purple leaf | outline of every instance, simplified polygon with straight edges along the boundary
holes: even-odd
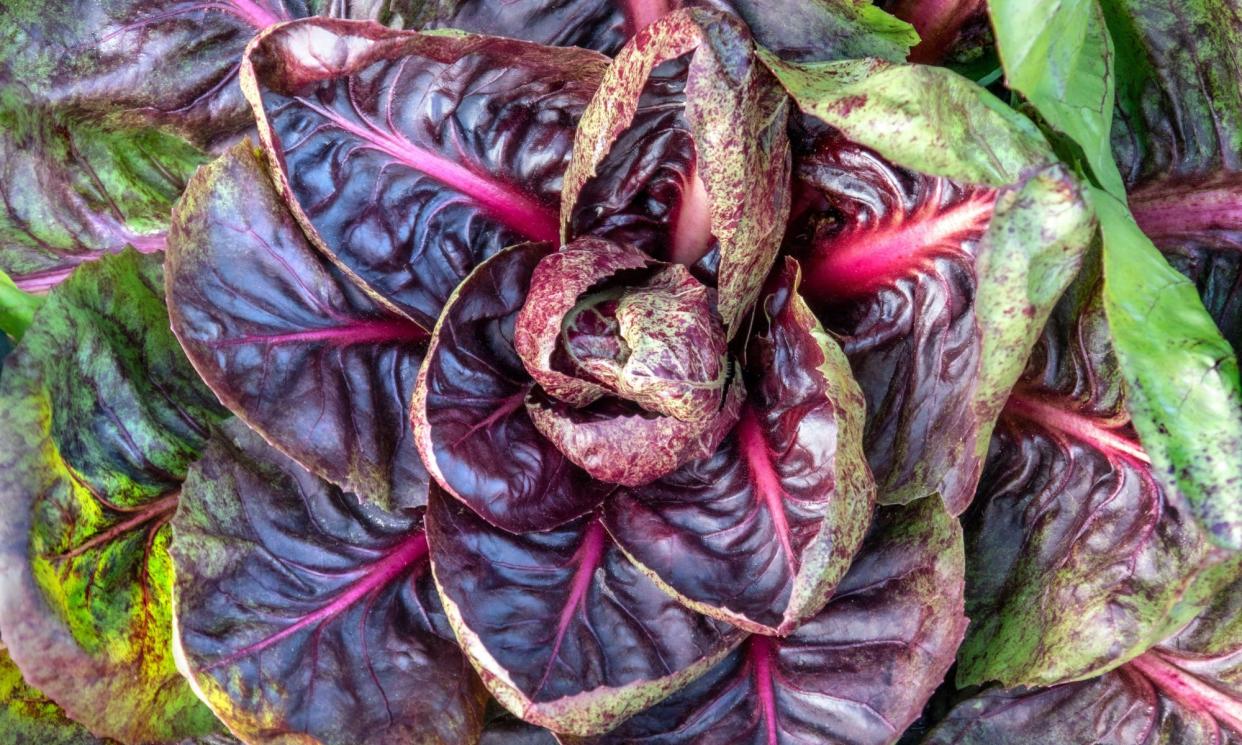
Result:
[[[642,31],[623,49],[605,73],[598,92],[584,113],[575,139],[574,156],[565,175],[565,193],[561,206],[562,237],[568,241],[576,210],[591,206],[579,204],[585,188],[634,120],[653,72],[663,63],[689,54],[684,93],[684,116],[696,153],[693,167],[683,177],[666,255],[672,260],[692,266],[715,242],[719,244],[718,307],[730,339],[736,332],[752,306],[776,256],[789,207],[789,148],[785,130],[788,102],[782,88],[755,55],[748,29],[736,19],[713,12],[681,10],[668,14]],[[646,171],[631,165],[629,173]]]
[[[606,58],[582,49],[558,49],[498,38],[391,31],[372,24],[316,19],[279,27],[259,37],[241,72],[276,179],[312,242],[350,274],[359,277],[381,301],[430,329],[452,290],[478,262],[506,246],[526,240],[555,241],[558,233],[557,204],[578,118],[598,83]]]
[[[427,539],[416,516],[387,514],[322,481],[270,447],[239,422],[226,426],[227,436],[214,439],[185,482],[171,550],[175,567],[176,645],[183,670],[216,715],[247,742],[287,740],[344,745],[414,741],[446,745],[474,742],[482,727],[484,692],[455,645],[441,636],[447,631],[431,581]]]
[[[900,503],[938,491],[954,514],[970,503],[982,464],[991,427],[1048,313],[1074,274],[1093,225],[1072,178],[1061,168],[1046,169],[1003,191],[966,186],[892,166],[871,151],[826,132],[815,136],[799,167],[801,194],[788,239],[789,250],[801,260],[805,277],[803,292],[828,330],[839,335],[867,399],[866,451],[877,481],[881,503]]]
[[[759,329],[752,335],[745,372],[749,393],[737,426],[716,451],[647,486],[621,490],[607,502],[606,524],[625,551],[689,606],[756,632],[786,634],[821,609],[857,551],[870,519],[876,489],[862,451],[864,401],[841,350],[824,332],[796,291],[797,265],[789,262],[765,292]]]
[[[428,477],[413,444],[408,408],[428,332],[413,322],[382,308],[331,267],[310,245],[278,195],[250,143],[242,143],[197,173],[175,215],[170,240],[166,281],[173,328],[194,365],[224,404],[295,460],[360,497],[387,507],[410,507],[424,504]]]
[[[496,526],[517,532],[549,529],[590,512],[600,503],[610,485],[598,483],[569,461],[558,448],[542,436],[528,414],[527,401],[534,385],[514,347],[514,326],[525,299],[536,265],[553,251],[547,244],[523,244],[504,250],[478,266],[452,294],[437,325],[419,377],[412,408],[416,443],[430,472],[444,489]]]
[[[1059,305],[1001,416],[975,504],[965,517],[969,563],[968,613],[974,622],[959,654],[958,683],[963,685],[997,680],[1004,686],[1060,684],[1105,672],[1141,654],[1192,619],[1237,572],[1240,560],[1211,545],[1208,534],[1196,523],[1184,497],[1161,486],[1128,418],[1121,378],[1104,315],[1098,273],[1085,275]]]
[[[630,563],[611,541],[598,516],[590,515],[548,532],[513,535],[497,529],[437,490],[429,504],[428,527],[435,577],[458,640],[491,691],[507,709],[526,720],[557,731],[585,735],[607,731],[623,719],[666,697],[722,658],[741,638],[735,630],[680,606]]]
[[[649,745],[790,745],[797,744],[855,745],[892,743],[914,721],[949,667],[967,622],[962,610],[963,558],[960,527],[939,501],[933,498],[902,507],[882,508],[861,553],[826,608],[784,639],[757,635],[685,689],[625,722],[610,734],[573,744],[642,743]]]

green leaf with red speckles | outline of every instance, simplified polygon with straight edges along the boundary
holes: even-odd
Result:
[[[10,745],[19,745],[23,743],[34,743],[38,745],[106,745],[105,741],[93,735],[84,726],[69,719],[55,703],[24,682],[20,672],[10,658],[7,651],[0,649],[0,741]]]
[[[786,127],[788,101],[774,78],[759,61],[748,30],[734,18],[699,10],[678,10],[648,26],[623,49],[605,73],[597,93],[583,113],[574,143],[573,157],[566,172],[561,207],[561,238],[568,242],[579,198],[617,141],[633,123],[644,90],[658,65],[688,55],[683,104],[695,159],[681,186],[680,200],[668,236],[667,258],[690,265],[718,245],[718,308],[730,339],[742,326],[777,255],[790,207],[789,177],[790,158]]]
[[[483,724],[484,690],[453,641],[433,586],[421,511],[386,512],[338,489],[280,453],[238,422],[231,422],[209,445],[186,479],[174,527],[176,646],[179,666],[211,709],[247,743],[306,743],[310,745],[386,745],[394,743],[457,745],[476,742]]]
[[[1242,560],[1215,546],[1194,518],[1185,496],[1160,485],[1127,415],[1123,383],[1104,315],[1099,268],[1085,272],[1058,306],[1001,415],[976,503],[964,517],[968,549],[968,613],[974,622],[959,653],[959,685],[998,681],[1004,686],[1056,684],[1098,675],[1137,657],[1187,623],[1240,571]]]
[[[175,670],[171,652],[169,528],[180,485],[190,462],[197,457],[209,430],[224,414],[188,364],[168,328],[158,259],[129,251],[85,267],[51,294],[5,367],[0,385],[0,506],[7,517],[0,527],[0,633],[26,679],[96,733],[130,743],[169,743],[216,729],[218,724]]]

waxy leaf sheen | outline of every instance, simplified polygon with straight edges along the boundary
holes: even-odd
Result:
[[[963,551],[960,526],[937,499],[929,498],[906,506],[881,508],[858,557],[827,606],[786,638],[756,635],[689,686],[600,738],[568,741],[576,745],[637,744],[656,745],[882,745],[895,742],[920,711],[946,673],[967,623],[962,606]]]
[[[484,693],[451,638],[431,581],[427,540],[418,514],[391,514],[340,491],[272,448],[238,421],[214,438],[185,481],[171,552],[175,568],[176,641],[179,666],[217,716],[248,743],[298,742],[319,745],[363,745],[400,742],[447,745],[475,742],[482,727]]]
[[[175,670],[171,648],[169,528],[187,466],[200,454],[211,427],[225,415],[191,369],[167,326],[159,258],[128,251],[87,266],[51,293],[13,356],[7,360],[0,385],[0,503],[7,518],[0,525],[0,634],[25,678],[96,734],[129,743],[171,743],[218,729],[218,724]]]
[[[759,61],[746,26],[732,17],[699,10],[681,10],[669,14],[639,32],[605,71],[599,89],[582,116],[565,180],[565,192],[561,205],[561,237],[568,242],[579,197],[611,149],[636,117],[645,85],[659,65],[689,54],[683,102],[685,120],[696,159],[682,186],[675,227],[671,230],[669,259],[692,265],[716,243],[720,252],[716,272],[719,311],[730,339],[737,333],[755,300],[777,253],[788,214],[790,154],[786,128],[788,101],[776,80]]]
[[[801,158],[798,173],[803,205],[789,232],[788,250],[800,259],[806,277],[801,290],[828,330],[844,337],[843,346],[867,398],[868,425],[865,446],[883,503],[902,503],[938,492],[955,515],[963,511],[972,499],[993,424],[1050,310],[1075,273],[1092,232],[1092,219],[1073,180],[1059,165],[1034,172],[1013,187],[996,190],[974,187],[896,167],[871,151],[831,133],[821,133],[812,150]]]
[[[597,515],[589,515],[550,531],[514,535],[494,527],[459,502],[433,488],[427,518],[435,578],[459,643],[497,700],[518,717],[560,732],[586,736],[605,732],[690,682],[730,651],[743,637],[738,630],[689,610],[664,593],[617,549]]]
[[[1215,547],[1193,517],[1184,496],[1163,488],[1128,419],[1121,377],[1105,319],[1097,270],[1085,273],[1058,307],[1001,416],[976,501],[965,517],[968,551],[968,615],[974,620],[959,655],[958,685],[999,681],[1003,686],[1056,684],[1098,675],[1140,655],[1194,618],[1242,568],[1242,561]]]
[[[275,179],[312,243],[352,276],[359,279],[379,302],[431,329],[450,293],[477,263],[505,247],[526,240],[555,241],[558,234],[558,200],[578,118],[598,83],[606,58],[582,49],[555,49],[513,40],[465,35],[436,35],[389,30],[373,24],[313,18],[264,32],[251,48],[242,71],[243,87],[252,103]]]
[[[166,282],[173,328],[195,368],[224,404],[289,456],[358,497],[389,509],[425,504],[428,477],[413,445],[408,406],[428,336],[422,327],[374,302],[315,251],[278,195],[250,142],[242,142],[197,173],[176,210],[170,236]]]
[[[626,553],[686,605],[754,632],[788,634],[805,618],[819,611],[848,567],[869,525],[876,490],[862,448],[864,401],[840,347],[825,333],[797,292],[797,265],[789,258],[764,293],[743,371],[749,392],[738,424],[715,452],[647,485],[619,490],[607,503],[604,523]]]

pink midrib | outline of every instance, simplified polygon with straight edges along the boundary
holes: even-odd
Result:
[[[344,325],[304,331],[265,335],[259,334],[247,335],[207,342],[208,347],[217,348],[251,345],[279,346],[288,344],[325,342],[334,346],[368,345],[390,342],[419,342],[428,338],[427,332],[419,326],[411,322],[396,320],[357,321]]]
[[[1129,197],[1129,202],[1136,221],[1145,234],[1156,240],[1208,233],[1219,230],[1242,230],[1242,183],[1220,182],[1209,184],[1173,184],[1159,180],[1135,190]]]
[[[166,250],[166,233],[141,234],[122,236],[121,246],[114,248],[107,248],[89,253],[66,256],[74,263],[65,266],[13,276],[14,283],[23,291],[37,294],[48,291],[68,278],[78,266],[101,259],[105,256],[121,251],[127,246],[131,246],[141,253],[147,254],[160,252]]]
[[[775,642],[771,637],[760,635],[752,635],[749,644],[749,654],[754,677],[757,695],[765,728],[768,745],[779,745],[777,718],[777,710],[774,681],[775,673],[773,662]]]
[[[782,549],[791,580],[797,575],[798,564],[792,543],[791,533],[784,505],[787,496],[774,465],[771,451],[764,437],[757,418],[752,407],[746,406],[737,427],[739,443],[754,487],[760,496],[760,500],[772,517],[774,530]]]
[[[363,128],[326,109],[310,104],[312,109],[329,120],[337,127],[371,144],[376,149],[402,163],[471,198],[502,224],[534,241],[559,242],[559,213],[511,187],[483,177],[465,166],[453,162],[388,133],[372,128]]]
[[[909,214],[887,220],[873,227],[849,230],[818,245],[806,262],[806,292],[818,301],[829,302],[864,296],[906,274],[928,257],[953,251],[963,252],[959,244],[982,233],[990,219],[993,207],[991,198],[973,197],[941,212],[933,205],[926,205]]]
[[[1242,734],[1242,701],[1214,687],[1166,659],[1158,651],[1152,650],[1130,661],[1128,665],[1140,672],[1168,696],[1193,711],[1207,713],[1216,720],[1237,733]]]
[[[668,0],[627,0],[624,4],[624,12],[626,17],[629,33],[632,36],[637,33],[669,12]]]
[[[257,29],[261,30],[288,18],[278,15],[250,0],[229,0],[228,5],[236,9],[234,14],[246,21]]]
[[[1150,464],[1150,459],[1138,443],[1103,426],[1096,420],[1040,399],[1028,393],[1015,391],[1007,401],[1004,411],[1006,416],[1032,422],[1048,429],[1066,434],[1100,449],[1115,453],[1143,464]]]
[[[560,614],[553,645],[544,674],[537,688],[531,696],[533,700],[545,685],[557,660],[566,633],[575,615],[585,602],[595,571],[601,563],[606,545],[605,532],[601,522],[597,519],[590,524],[581,544],[575,553],[574,560],[577,565],[571,583],[570,591]]]
[[[322,622],[327,622],[373,592],[385,586],[415,564],[428,556],[428,544],[425,534],[419,533],[396,545],[383,558],[371,565],[364,576],[348,587],[325,605],[274,634],[240,649],[208,666],[207,671],[231,664],[242,658],[259,652],[302,630]]]

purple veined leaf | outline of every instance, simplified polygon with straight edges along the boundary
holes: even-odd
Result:
[[[451,291],[477,263],[504,247],[527,240],[556,241],[558,226],[557,204],[578,118],[595,88],[607,58],[583,49],[557,49],[501,38],[391,31],[373,24],[315,19],[282,26],[259,36],[242,67],[243,86],[253,106],[275,179],[313,243],[350,275],[360,279],[378,301],[431,329]]]
[[[876,478],[881,503],[900,503],[938,492],[953,513],[960,513],[970,502],[984,460],[990,430],[1046,318],[1076,270],[1091,234],[1092,219],[1069,173],[1057,167],[1044,169],[1005,190],[966,186],[892,166],[873,152],[831,133],[817,133],[801,161],[799,202],[787,239],[788,250],[800,260],[804,271],[803,293],[829,331],[838,334],[867,399],[866,451]]]
[[[681,688],[725,656],[743,637],[737,630],[682,607],[647,578],[615,547],[597,514],[587,516],[550,531],[517,535],[497,529],[436,488],[430,498],[427,520],[433,571],[447,613],[461,646],[497,700],[518,717],[556,731],[584,735],[599,734]]]
[[[0,25],[12,31],[0,44],[0,82],[19,99],[40,107],[83,116],[157,127],[175,132],[202,146],[220,145],[251,125],[252,117],[238,85],[238,67],[245,45],[261,30],[276,23],[311,14],[316,10],[304,0],[14,0],[0,9]]]
[[[860,554],[827,606],[786,638],[753,635],[740,648],[685,689],[621,724],[616,730],[602,737],[567,741],[571,745],[637,744],[659,745],[861,745],[893,743],[917,716],[949,667],[968,620],[963,613],[963,553],[960,527],[939,501],[931,497],[906,506],[881,508]]]
[[[129,245],[146,254],[164,250],[169,210],[195,168],[204,161],[202,153],[182,140],[151,129],[99,126],[42,113],[8,112],[0,115],[0,268],[26,292],[43,293],[65,280],[78,265],[117,253]]]
[[[515,532],[550,529],[586,514],[597,507],[613,485],[598,482],[570,462],[563,453],[537,430],[526,405],[534,385],[514,347],[514,328],[536,266],[554,250],[549,245],[528,243],[508,248],[482,263],[454,290],[435,329],[419,375],[412,406],[415,441],[431,475],[448,492],[496,526]]]
[[[797,264],[788,260],[761,297],[760,316],[746,356],[747,397],[737,426],[712,455],[686,464],[681,469],[646,486],[620,490],[607,502],[605,523],[624,551],[687,606],[758,633],[790,634],[802,620],[819,612],[848,568],[870,522],[876,489],[862,449],[864,400],[840,348],[825,332],[797,293]]]
[[[1162,488],[1127,416],[1121,377],[1104,315],[1098,271],[1084,274],[1058,306],[1001,416],[975,503],[964,517],[969,559],[967,609],[973,623],[959,654],[958,685],[998,681],[1005,687],[1057,684],[1099,675],[1138,656],[1192,620],[1239,571],[1242,560],[1212,545],[1180,494]]]
[[[391,509],[424,505],[428,478],[413,443],[408,406],[426,345],[427,331],[410,320],[382,308],[338,272],[312,248],[277,193],[257,152],[245,141],[197,173],[175,213],[168,250],[167,290],[173,329],[199,373],[226,406],[295,460],[359,497]]]
[[[1037,745],[1051,742],[1094,743],[1101,745],[1238,745],[1242,739],[1242,586],[1237,580],[1217,594],[1215,602],[1176,635],[1117,669],[1092,679],[1039,689],[991,689],[958,705],[925,741],[924,745]]]
[[[159,259],[129,250],[88,265],[50,293],[16,350],[6,358],[0,388],[0,501],[6,517],[0,527],[0,632],[8,652],[26,680],[93,733],[131,745],[169,745],[217,731],[220,727],[176,670],[171,650],[169,527],[187,467],[200,454],[211,428],[226,415],[191,369],[168,328]],[[0,737],[11,742],[46,742],[5,728]]]
[[[598,91],[584,113],[575,138],[573,158],[565,174],[565,191],[561,205],[561,234],[566,241],[573,237],[576,210],[591,208],[580,200],[591,180],[600,172],[634,173],[634,169],[608,169],[606,160],[634,121],[654,72],[662,64],[689,54],[684,90],[672,99],[681,103],[695,153],[693,165],[681,177],[664,258],[691,266],[718,243],[717,302],[729,339],[735,334],[753,304],[778,251],[789,207],[789,146],[785,129],[789,103],[782,88],[755,55],[747,27],[736,19],[704,10],[677,10],[645,28],[621,52],[605,72]]]
[[[406,28],[433,29],[445,28],[486,35],[510,37],[552,46],[581,47],[609,55],[614,54],[634,32],[636,23],[647,24],[649,15],[662,12],[666,0],[553,0],[547,2],[508,2],[504,0],[433,0],[416,4]]]
[[[258,435],[236,420],[212,441],[185,481],[171,550],[174,566],[175,645],[180,668],[215,714],[237,735],[249,743],[304,742],[319,745],[358,745],[399,742],[456,745],[475,742],[482,727],[485,691],[453,642],[435,594],[420,514],[390,514],[330,485],[267,445]]]

